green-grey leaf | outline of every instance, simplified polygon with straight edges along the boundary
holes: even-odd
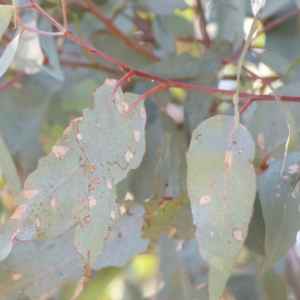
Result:
[[[13,14],[14,7],[11,5],[0,5],[0,41],[9,24],[12,16]]]
[[[5,177],[12,192],[15,197],[22,191],[22,187],[20,179],[15,166],[14,162],[8,149],[2,137],[1,132],[0,133],[0,154],[1,152],[0,161],[0,168],[5,176]]]
[[[208,270],[206,262],[203,260],[199,254],[198,246],[197,242],[195,238],[194,238],[182,244],[181,248],[178,251],[178,256],[184,268],[186,276],[187,276],[191,284],[196,287],[202,284],[208,280]]]
[[[155,239],[161,236],[165,232],[169,232],[169,236],[173,237],[177,239],[188,239],[193,237],[195,233],[195,227],[192,223],[192,218],[190,206],[190,202],[186,194],[172,200],[166,200],[162,203],[155,209],[147,214],[144,219],[143,233],[142,237],[144,238]]]
[[[13,61],[19,45],[20,34],[17,34],[9,43],[5,49],[0,59],[0,77],[2,77],[9,67]]]
[[[278,74],[282,75],[287,73],[291,65],[290,61],[278,53],[268,50],[266,50],[262,53],[257,55],[258,59]]]
[[[104,85],[97,89],[94,95],[95,102],[95,106],[93,110],[87,109],[83,111],[83,119],[78,125],[78,132],[77,139],[80,146],[89,163],[86,173],[91,181],[88,198],[90,210],[82,217],[84,222],[76,228],[74,242],[75,247],[85,260],[86,265],[90,268],[101,254],[106,240],[110,230],[114,227],[119,217],[118,207],[116,203],[113,188],[126,177],[129,171],[138,167],[143,157],[145,150],[145,135],[144,128],[146,121],[146,112],[143,104],[137,105],[131,113],[127,115],[128,108],[136,101],[138,95],[126,93],[124,96],[120,88],[116,89],[117,81],[113,80],[107,79]]]
[[[82,267],[82,260],[75,250],[72,244],[73,229],[56,238],[37,242],[17,242],[9,256],[0,265],[0,297],[7,297],[15,295],[20,297],[25,294],[32,299],[39,299],[43,293],[47,292],[53,287],[69,277],[77,270]]]
[[[176,47],[174,37],[171,31],[170,24],[169,26],[168,20],[161,16],[158,15],[154,17],[153,24],[153,33],[156,40],[160,45],[165,54],[168,55],[175,53],[176,49]]]
[[[111,232],[103,251],[103,254],[98,258],[93,266],[93,270],[98,270],[110,266],[115,266],[120,268],[126,265],[131,258],[135,255],[140,253],[146,250],[149,244],[149,240],[141,239],[141,230],[143,223],[144,208],[140,205],[135,205],[132,207],[130,207],[128,211],[120,217],[120,220]]]
[[[294,244],[296,239],[296,235],[300,227],[299,208],[300,210],[300,199],[299,195],[292,194],[300,178],[299,176],[300,162],[300,153],[289,153],[286,160],[283,178],[280,174],[283,163],[283,158],[278,159],[272,163],[266,172],[258,177],[258,187],[259,195],[262,205],[263,214],[266,226],[265,250],[266,256],[263,267],[261,272],[264,273],[271,268],[273,264],[285,254]]]
[[[37,170],[30,175],[25,182],[23,191],[16,200],[16,209],[9,222],[1,225],[4,229],[0,234],[3,232],[4,238],[0,238],[1,245],[0,258],[4,258],[11,249],[11,242],[15,238],[21,241],[38,240],[56,237],[60,234],[66,231],[74,225],[79,223],[78,215],[87,211],[88,204],[87,200],[89,180],[83,174],[86,161],[76,141],[77,128],[76,121],[72,121],[69,127],[65,131],[65,135],[52,147],[52,153],[40,160]]]
[[[169,179],[170,167],[170,146],[171,134],[165,134],[163,146],[161,150],[157,154],[158,158],[158,162],[156,167],[154,187],[153,188],[153,193],[149,201],[144,204],[146,211],[148,212],[156,208],[160,203],[163,200],[166,187]]]
[[[146,0],[146,2],[150,9],[159,15],[165,15],[172,14],[175,9],[183,9],[188,8],[187,4],[182,0]]]
[[[208,264],[210,270],[209,275],[209,291],[211,300],[219,300],[223,293],[226,282],[230,276],[233,265],[241,249],[246,238],[256,192],[256,179],[254,169],[251,163],[254,156],[255,149],[252,137],[244,126],[239,125],[233,135],[234,117],[219,115],[208,119],[199,125],[193,133],[191,142],[187,157],[188,170],[187,175],[187,182],[188,192],[191,202],[193,221],[197,228],[196,237],[201,255]]]
[[[216,71],[222,65],[221,60],[223,57],[227,57],[231,55],[232,51],[231,45],[228,42],[220,41],[213,45],[202,57],[194,57],[187,53],[185,53],[172,57],[169,59],[153,64],[145,69],[145,71],[154,75],[160,76],[164,78],[171,78],[184,79],[194,77]]]
[[[64,78],[65,80],[63,71],[61,69],[57,50],[55,40],[53,36],[40,35],[40,42],[43,50],[49,59],[49,67],[43,66],[42,67],[43,70],[56,79],[63,82]],[[39,29],[47,32],[51,32],[52,28],[51,24],[49,21],[44,18],[43,17],[39,24]]]

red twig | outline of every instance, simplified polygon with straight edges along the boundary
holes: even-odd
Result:
[[[125,119],[129,113],[138,105],[146,99],[152,95],[160,91],[168,88],[169,87],[164,84],[161,84],[150,90],[138,97],[138,99],[131,105],[129,109],[124,116]]]
[[[75,68],[82,68],[93,69],[116,75],[118,75],[118,76],[122,74],[121,71],[109,68],[96,63],[85,63],[73,61],[64,60],[60,60],[60,64],[62,65],[69,66]]]
[[[263,29],[258,32],[254,38],[254,39],[261,34],[266,32],[271,29],[279,25],[285,21],[289,19],[294,16],[296,16],[299,12],[299,10],[294,10],[289,12],[284,15],[281,16],[273,21],[269,22]]]
[[[252,103],[253,101],[250,99],[248,99],[244,105],[242,107],[239,112],[240,115],[242,115],[245,111]]]
[[[231,96],[236,92],[234,91],[224,90],[215,88],[199,86],[173,80],[166,79],[144,72],[137,70],[122,62],[104,53],[92,46],[83,41],[77,37],[70,31],[64,32],[63,26],[61,25],[43,10],[35,0],[31,0],[32,5],[48,20],[57,28],[64,33],[64,35],[83,47],[87,52],[93,53],[112,63],[113,64],[118,66],[122,71],[129,72],[137,76],[157,82],[161,83],[165,88],[172,87],[179,88],[207,93],[219,95],[227,95]],[[246,93],[239,93],[239,97],[247,99],[252,101],[275,101],[276,99],[274,95],[258,95]],[[282,96],[279,98],[283,101],[300,102],[300,97]],[[156,90],[155,89],[151,90],[151,94],[162,89],[162,86]]]
[[[17,73],[12,79],[8,81],[1,85],[0,86],[0,92],[1,92],[12,85],[17,82],[22,78],[26,76],[26,73],[22,71],[22,72]]]
[[[113,21],[105,17],[95,4],[94,4],[92,0],[86,0],[87,3],[91,11],[95,16],[96,17],[110,29],[111,33],[120,38],[123,42],[129,46],[137,52],[149,58],[154,61],[160,61],[160,59],[152,53],[142,47],[134,41],[132,40],[117,27],[114,25]]]

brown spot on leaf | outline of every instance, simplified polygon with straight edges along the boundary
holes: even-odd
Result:
[[[72,124],[70,123],[68,127],[64,130],[63,134],[65,135],[70,132],[72,131]]]
[[[178,204],[174,204],[172,207],[173,210],[178,210],[179,206]]]
[[[23,190],[23,194],[25,198],[30,199],[37,195],[39,192],[40,191],[36,189],[34,190]]]
[[[172,237],[176,234],[177,230],[174,226],[169,232],[168,237],[170,238],[174,238]]]
[[[127,102],[120,101],[117,105],[118,110],[121,115],[124,111],[127,112],[129,108]],[[118,97],[119,97],[119,96],[117,93]]]
[[[146,115],[146,111],[144,107],[142,107],[140,111],[142,117],[145,117]]]
[[[96,170],[97,168],[94,164],[93,166],[91,166],[90,170],[93,174]]]
[[[209,184],[209,188],[213,187],[216,182],[216,180],[214,180]]]
[[[66,154],[69,150],[69,148],[65,146],[59,145],[54,145],[52,148],[52,152],[55,156],[55,157],[60,159],[64,159],[64,158]]]
[[[57,204],[58,200],[57,198],[53,197],[50,202],[52,208],[55,208]]]
[[[244,152],[244,149],[242,148],[240,149],[238,149],[238,153],[241,154],[245,153]]]
[[[289,169],[288,173],[292,175],[298,173],[299,171],[299,165],[298,164],[294,165],[289,166],[288,170]]]
[[[83,219],[85,223],[90,223],[91,219],[89,214],[87,217],[86,215]]]
[[[128,151],[127,151],[125,155],[125,159],[128,164],[130,161],[134,156],[134,154],[132,152]]]
[[[38,230],[40,227],[41,226],[41,222],[39,218],[37,218],[35,222],[36,224],[36,229]]]
[[[115,211],[112,210],[110,214],[110,218],[114,220],[114,219],[118,218],[118,213],[119,212]]]
[[[25,204],[21,204],[17,206],[14,212],[11,216],[10,219],[17,220],[21,218],[22,213],[26,211],[27,207],[27,205]]]
[[[235,238],[239,241],[243,241],[243,235],[241,230],[234,230],[233,233],[234,238]]]
[[[14,273],[13,275],[12,273],[12,278],[15,282],[16,281],[22,278],[22,275],[18,273]]]
[[[112,189],[112,183],[111,185],[110,181],[106,180],[106,187],[110,189]]]
[[[207,195],[209,194],[205,195],[201,197],[200,198],[199,203],[200,201],[200,205],[205,205],[211,202],[211,195]]]
[[[82,140],[82,134],[80,133],[79,132],[76,136],[77,140]]]
[[[265,142],[264,135],[261,133],[259,133],[257,137],[257,143],[260,149],[263,150],[265,149]]]
[[[210,237],[213,238],[215,234],[215,232],[214,231],[210,231]]]
[[[228,149],[225,154],[225,161],[226,167],[230,168],[232,164],[233,151],[230,149]]]
[[[111,87],[115,87],[117,84],[117,80],[113,79],[106,78],[108,79],[105,80],[105,84],[106,84]]]
[[[90,209],[91,208],[97,205],[97,203],[96,199],[92,196],[88,196],[88,201]]]
[[[134,131],[134,138],[136,142],[139,142],[140,138],[140,131]]]
[[[276,197],[279,198],[280,197],[280,193],[276,193]]]

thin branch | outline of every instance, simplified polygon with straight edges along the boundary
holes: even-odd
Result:
[[[106,54],[92,46],[75,36],[70,30],[63,32],[65,36],[81,46],[88,52],[93,53],[119,67],[123,71],[128,72],[133,71],[134,75],[143,78],[151,80],[163,84],[166,88],[171,87],[179,88],[217,95],[227,95],[231,96],[236,92],[234,91],[224,90],[216,88],[206,87],[190,84],[173,80],[166,79],[144,72],[137,70],[130,66]],[[239,97],[247,99],[252,101],[276,101],[274,95],[258,95],[240,92]],[[30,0],[35,9],[36,9],[57,28],[62,31],[64,30],[62,26],[42,9],[39,5],[35,0]],[[283,101],[300,102],[300,97],[282,96],[279,98]]]
[[[262,34],[279,25],[285,21],[298,14],[300,10],[294,10],[289,12],[284,15],[281,16],[273,21],[269,22],[263,29],[258,32],[254,38],[254,39],[261,34]]]
[[[250,99],[248,99],[244,105],[242,107],[239,112],[239,113],[241,116],[252,103],[253,101]]]
[[[34,8],[43,16],[54,26],[61,32],[65,32],[64,27],[52,17],[45,11],[44,10],[36,1],[37,0],[30,0],[31,3]]]
[[[131,105],[129,109],[124,116],[125,119],[131,111],[138,105],[146,99],[153,95],[154,94],[160,91],[169,88],[166,85],[162,84],[159,85],[143,94],[139,96],[137,100]]]
[[[145,56],[154,61],[160,61],[160,59],[152,53],[144,48],[142,47],[134,41],[132,40],[117,27],[114,24],[110,19],[106,18],[98,8],[93,2],[92,0],[86,0],[87,3],[91,11],[95,16],[97,18],[103,23],[110,29],[111,33],[118,37],[127,45],[139,53]]]
[[[109,68],[101,65],[97,63],[87,63],[72,61],[64,60],[60,60],[60,64],[62,65],[69,66],[75,68],[82,68],[93,69],[116,75],[118,75],[118,76],[122,74],[121,71]]]
[[[67,11],[66,4],[65,0],[61,0],[62,7],[63,17],[64,27],[64,31],[67,31],[68,29]]]
[[[195,8],[199,18],[200,29],[201,35],[203,39],[204,44],[208,47],[210,46],[211,42],[207,31],[206,28],[207,22],[206,24],[205,12],[202,5],[201,0],[196,0],[197,6],[196,4],[196,8]]]

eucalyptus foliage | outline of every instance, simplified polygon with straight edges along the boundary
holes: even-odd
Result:
[[[0,7],[0,245],[0,299],[47,299],[220,300],[300,299],[299,269],[300,251],[295,239],[300,228],[300,27],[299,22],[300,0],[80,0],[21,0],[17,2],[2,1]]]

